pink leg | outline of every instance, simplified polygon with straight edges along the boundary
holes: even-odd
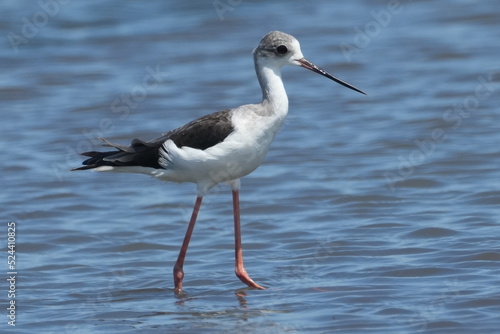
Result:
[[[197,197],[192,214],[185,236],[184,240],[182,245],[175,265],[173,271],[174,280],[175,288],[175,293],[180,294],[182,291],[182,281],[184,276],[183,267],[184,262],[187,251],[191,237],[202,201],[202,197]]]
[[[261,289],[266,289],[259,285],[252,280],[247,273],[244,267],[242,252],[242,250],[240,220],[239,195],[239,190],[232,190],[233,204],[234,219],[235,239],[235,272],[237,277],[244,283],[250,287]]]

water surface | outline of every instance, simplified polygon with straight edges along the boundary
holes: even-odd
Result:
[[[1,332],[18,333],[333,333],[490,333],[498,331],[500,308],[499,155],[499,6],[481,1],[414,2],[354,1],[333,4],[328,1],[217,1],[166,2],[72,1],[45,9],[35,2],[21,1],[5,3],[1,12],[0,76],[2,176],[1,207],[4,227],[0,244],[7,258],[7,221],[17,222],[17,317],[15,329],[2,317]],[[171,271],[187,225],[195,194],[194,185],[165,184],[142,175],[67,172],[82,161],[76,153],[100,147],[97,136],[125,144],[137,136],[146,140],[212,111],[258,101],[260,94],[250,53],[263,35],[271,30],[282,30],[299,38],[305,57],[369,93],[365,97],[300,68],[285,68],[283,74],[290,101],[290,113],[263,166],[243,180],[241,197],[245,264],[252,278],[269,289],[262,291],[245,288],[233,274],[233,237],[230,189],[218,185],[204,201],[186,261],[185,295],[174,296]],[[6,314],[6,285],[2,285],[2,314]],[[9,271],[4,263],[2,278]]]

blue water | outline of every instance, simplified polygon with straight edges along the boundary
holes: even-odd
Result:
[[[500,323],[500,149],[499,4],[476,1],[273,1],[106,1],[49,1],[43,2],[18,1],[4,2],[0,14],[0,49],[1,153],[2,260],[0,293],[2,333],[470,333],[497,333]],[[194,201],[195,187],[191,184],[165,184],[142,175],[68,172],[82,162],[77,152],[100,148],[99,136],[124,144],[137,137],[149,139],[207,113],[260,100],[260,93],[250,53],[264,34],[277,29],[298,37],[306,58],[369,93],[365,97],[301,68],[285,68],[283,75],[290,102],[290,113],[263,166],[243,180],[241,197],[245,266],[255,281],[269,288],[261,291],[246,288],[233,274],[233,237],[230,189],[218,185],[204,201],[185,263],[185,295],[173,294],[172,270]],[[8,298],[7,223],[16,222],[16,297]],[[9,301],[16,301],[16,327],[7,324]]]

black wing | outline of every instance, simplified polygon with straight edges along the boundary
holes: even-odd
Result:
[[[231,115],[230,110],[225,110],[204,116],[176,129],[172,130],[153,140],[147,142],[139,139],[134,139],[129,146],[124,146],[111,143],[105,140],[105,146],[109,146],[118,150],[113,151],[101,152],[94,151],[82,153],[82,155],[91,157],[81,163],[85,166],[73,169],[74,170],[80,170],[91,169],[102,166],[140,166],[158,169],[164,168],[159,164],[160,152],[165,141],[170,139],[179,147],[187,146],[197,149],[204,150],[217,144],[223,141],[228,135],[234,131],[231,121]]]
[[[234,131],[230,117],[231,115],[230,110],[225,110],[204,116],[165,134],[159,139],[163,139],[163,143],[166,139],[170,139],[179,147],[187,146],[192,148],[204,150],[217,144],[223,141],[228,135]]]

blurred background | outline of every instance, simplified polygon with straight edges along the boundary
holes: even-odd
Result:
[[[450,1],[262,1],[238,0],[176,1],[120,1],[23,0],[0,2],[0,101],[2,106],[0,123],[2,235],[0,244],[7,259],[7,221],[17,222],[17,320],[15,329],[2,316],[1,333],[117,333],[348,333],[464,333],[497,331],[500,308],[500,213],[500,126],[499,105],[500,3],[472,0]],[[174,296],[171,272],[194,204],[195,188],[193,184],[165,184],[144,175],[68,172],[82,162],[79,152],[102,148],[98,136],[126,145],[134,138],[150,139],[207,113],[261,100],[251,53],[264,34],[277,29],[297,37],[306,58],[369,94],[365,97],[301,68],[283,68],[283,77],[290,101],[289,115],[263,166],[242,180],[242,223],[245,264],[252,278],[269,289],[258,291],[245,288],[233,274],[233,238],[230,190],[217,185],[203,204],[184,267],[186,295]],[[0,300],[5,307],[8,287],[3,283]]]

